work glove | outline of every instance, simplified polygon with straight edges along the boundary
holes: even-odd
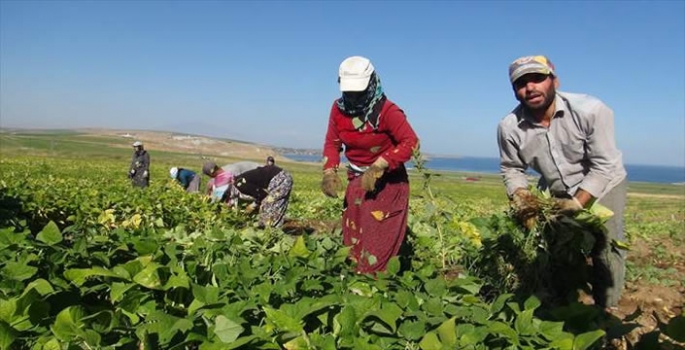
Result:
[[[510,204],[514,210],[515,217],[520,220],[524,227],[530,230],[535,226],[540,209],[540,202],[538,198],[528,190],[521,188],[514,193]]]
[[[149,175],[148,171],[144,171],[143,173],[143,177],[146,178],[150,177],[149,176]]]
[[[321,187],[322,191],[325,195],[329,197],[336,198],[337,196],[337,192],[342,189],[342,182],[340,178],[335,170],[331,168],[324,171],[323,180],[322,178]]]
[[[570,198],[554,198],[554,208],[558,210],[562,214],[572,216],[583,209],[583,205],[579,201],[577,198],[574,197]]]
[[[365,191],[370,192],[375,191],[376,187],[377,180],[382,177],[388,165],[387,161],[380,156],[364,173],[361,178],[361,182],[362,187]]]
[[[258,207],[257,203],[255,202],[253,202],[245,208],[245,214],[251,215]]]

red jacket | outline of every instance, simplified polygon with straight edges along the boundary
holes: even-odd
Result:
[[[345,115],[338,110],[337,103],[333,103],[329,119],[329,124],[324,145],[323,155],[325,160],[324,169],[337,168],[340,162],[340,153],[344,144],[345,148],[345,156],[353,164],[361,167],[370,165],[381,155],[389,164],[389,170],[394,170],[410,159],[414,148],[418,147],[419,142],[417,136],[408,122],[404,113],[400,108],[389,100],[386,100],[380,112],[378,129],[374,130],[368,123],[360,130],[356,129],[352,122],[353,118]]]

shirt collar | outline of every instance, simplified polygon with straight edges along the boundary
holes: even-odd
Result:
[[[518,108],[517,108],[515,113],[518,117],[519,121],[519,126],[524,120],[531,124],[535,126],[540,126],[541,124],[536,121],[533,117],[523,105],[524,104],[519,104]],[[553,118],[562,117],[568,112],[565,101],[561,97],[558,90],[555,97],[555,110]]]

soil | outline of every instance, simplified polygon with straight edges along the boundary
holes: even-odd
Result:
[[[676,267],[676,275],[668,277],[672,280],[681,282],[680,286],[665,286],[651,283],[643,279],[627,282],[617,309],[612,310],[611,314],[621,320],[623,324],[636,323],[637,327],[619,342],[606,348],[615,349],[626,349],[637,342],[641,335],[658,329],[658,323],[666,323],[669,319],[684,313],[685,299],[685,287],[682,283],[685,279],[685,261],[681,259],[673,263],[669,263],[667,267]],[[632,243],[630,252],[628,254],[628,261],[638,266],[658,266],[647,242],[639,239]],[[672,241],[662,242],[668,245],[667,250],[676,256],[685,256],[685,247],[674,245]],[[583,295],[580,301],[587,304],[592,304],[592,297]],[[675,343],[681,346],[685,346],[683,343]]]
[[[303,219],[286,219],[282,227],[281,228],[285,233],[293,235],[310,234],[329,234],[333,233],[340,228],[340,220],[325,220]]]

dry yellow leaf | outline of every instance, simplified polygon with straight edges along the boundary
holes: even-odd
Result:
[[[382,221],[384,219],[385,215],[382,211],[372,211],[371,214],[377,221]]]

